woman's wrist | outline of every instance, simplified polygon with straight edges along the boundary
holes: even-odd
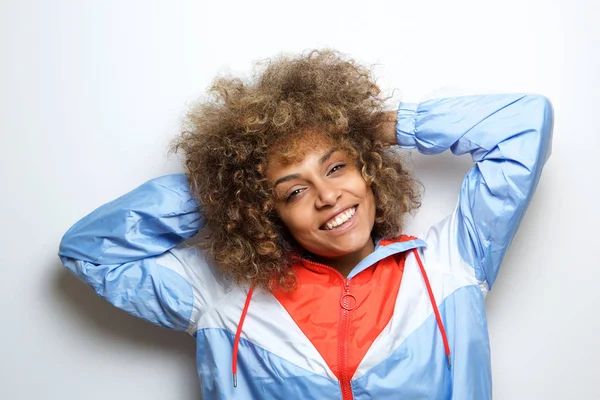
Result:
[[[397,144],[396,130],[397,120],[397,111],[388,111],[383,113],[382,121],[379,127],[379,138],[384,144],[392,146]]]

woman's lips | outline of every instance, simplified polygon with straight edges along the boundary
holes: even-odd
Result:
[[[357,210],[358,206],[353,206],[339,213],[327,221],[320,229],[327,231],[332,231],[341,229],[348,224],[353,221]]]

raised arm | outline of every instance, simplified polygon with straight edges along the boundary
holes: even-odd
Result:
[[[148,181],[134,190],[100,207],[79,221],[68,230],[62,239],[59,250],[59,256],[63,264],[77,276],[92,287],[101,296],[114,305],[130,313],[153,323],[178,330],[186,330],[190,324],[195,304],[194,290],[189,280],[193,272],[182,257],[174,255],[171,250],[198,231],[202,223],[201,217],[196,211],[198,205],[190,196],[186,179],[183,174],[165,176]]]
[[[477,279],[486,282],[490,288],[496,279],[500,264],[521,220],[536,187],[544,164],[549,156],[553,121],[552,107],[544,96],[523,94],[470,96],[432,100],[417,104],[400,104],[396,129],[398,145],[403,148],[415,148],[423,154],[437,154],[449,149],[456,155],[470,153],[475,164],[463,180],[456,212],[456,242],[462,259],[475,269]]]

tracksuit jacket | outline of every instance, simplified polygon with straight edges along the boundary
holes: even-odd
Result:
[[[449,149],[456,155],[469,153],[475,163],[462,182],[459,199],[453,213],[420,234],[378,239],[374,252],[361,261],[346,277],[330,267],[299,258],[293,267],[298,279],[296,291],[266,290],[232,284],[206,254],[186,242],[203,226],[202,212],[191,195],[183,173],[156,178],[92,212],[69,229],[60,243],[59,255],[63,264],[110,303],[134,315],[161,326],[189,332],[197,343],[197,366],[203,399],[341,399],[345,400],[388,399],[491,399],[492,393],[490,354],[484,299],[496,279],[499,267],[536,187],[543,166],[549,155],[553,120],[551,104],[544,96],[510,94],[442,98],[415,104],[401,103],[398,109],[397,140],[401,148],[416,149],[423,154],[437,154]]]

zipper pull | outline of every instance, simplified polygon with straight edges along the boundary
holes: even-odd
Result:
[[[340,301],[340,306],[344,309],[348,311],[355,309],[358,304],[357,298],[352,294],[350,292],[350,282],[347,278],[345,281],[345,293],[341,296]]]

